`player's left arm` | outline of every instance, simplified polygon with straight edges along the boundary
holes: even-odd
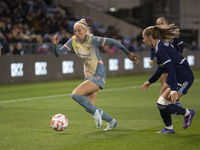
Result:
[[[125,47],[119,42],[117,40],[109,38],[97,37],[94,36],[93,39],[93,43],[94,41],[95,45],[99,46],[110,45],[114,45],[120,49],[127,55],[130,60],[138,64],[139,62],[139,57],[136,55],[132,53]]]

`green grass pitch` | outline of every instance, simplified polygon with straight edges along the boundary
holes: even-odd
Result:
[[[43,83],[14,85],[0,86],[0,104],[2,107],[0,110],[0,150],[112,150],[164,150],[168,149],[173,150],[196,150],[200,149],[200,71],[194,71],[195,78],[195,82],[186,95],[181,98],[180,102],[184,107],[193,109],[197,112],[194,117],[192,125],[187,129],[182,129],[183,121],[183,116],[172,115],[175,134],[156,134],[157,131],[163,129],[164,125],[160,117],[156,104],[161,87],[159,82],[152,84],[147,91],[143,92],[141,89],[142,84],[151,76],[150,74],[144,75],[136,75],[121,77],[107,78],[105,88],[99,92],[96,105],[113,117],[119,121],[119,127],[111,131],[103,131],[107,124],[103,120],[102,128],[97,129],[92,115],[86,113],[84,109],[71,98],[71,91],[84,80],[77,80]],[[50,121],[53,115],[60,113],[65,114],[69,121],[69,125],[64,131],[60,132],[54,131],[50,125]]]

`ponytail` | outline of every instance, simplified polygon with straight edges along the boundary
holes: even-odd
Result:
[[[151,36],[150,35],[154,38],[152,39],[158,39],[162,41],[169,41],[170,39],[178,37],[180,33],[180,29],[174,24],[170,24],[168,25],[157,26],[152,26],[148,27],[144,30],[144,34],[147,36]]]

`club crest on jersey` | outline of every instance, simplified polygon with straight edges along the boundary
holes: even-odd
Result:
[[[85,49],[88,51],[92,50],[91,49],[91,47],[89,46]]]
[[[74,48],[77,50],[79,50],[79,47],[77,46]]]

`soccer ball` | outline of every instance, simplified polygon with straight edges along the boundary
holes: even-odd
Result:
[[[66,115],[61,114],[57,114],[53,116],[51,120],[51,124],[50,122],[52,128],[57,131],[63,131],[68,125],[68,119],[64,116]]]

